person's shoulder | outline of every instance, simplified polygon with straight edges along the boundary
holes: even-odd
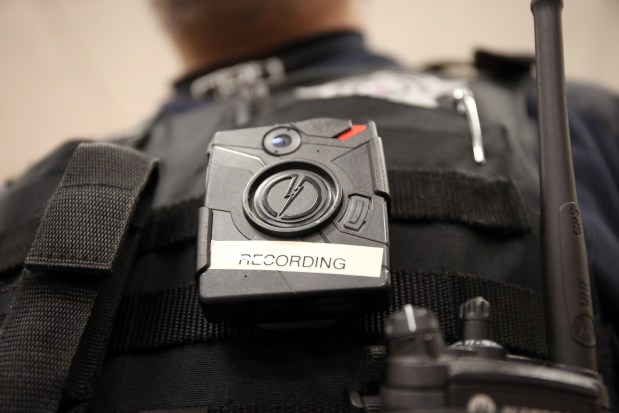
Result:
[[[47,176],[62,174],[68,161],[71,157],[75,149],[80,143],[87,142],[84,140],[70,140],[62,143],[53,149],[46,155],[29,168],[20,176],[15,179],[9,179],[6,183],[6,188],[13,188],[22,187],[39,180]]]
[[[63,174],[69,161],[75,150],[80,144],[96,141],[101,141],[113,143],[124,146],[135,147],[139,146],[139,142],[145,135],[153,120],[153,116],[132,127],[115,132],[89,138],[67,140],[59,145],[29,168],[22,174],[16,178],[10,178],[0,184],[0,205],[6,197],[15,192],[18,192],[32,186],[36,186],[43,181],[59,181]]]
[[[64,143],[53,150],[16,179],[10,179],[0,187],[0,232],[8,228],[19,225],[41,214],[45,206],[61,179],[65,169],[74,151],[83,140],[72,140]]]
[[[81,139],[69,140],[61,144],[28,169],[25,173],[14,179],[9,179],[5,182],[0,184],[0,232],[7,228],[26,222],[42,213],[49,199],[57,187],[74,152],[80,144],[96,141],[103,141],[136,148],[151,120],[149,119],[134,127],[111,134],[102,135],[93,139]]]
[[[567,86],[567,98],[570,110],[571,111],[587,120],[591,125],[597,125],[597,129],[604,128],[617,137],[619,137],[619,94],[604,88],[590,84],[579,82],[569,82]]]

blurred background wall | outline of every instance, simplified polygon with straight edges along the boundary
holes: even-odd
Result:
[[[178,73],[179,65],[171,46],[160,30],[147,0],[0,0],[0,181],[15,177],[64,140],[74,137],[94,137],[131,126],[154,111],[168,92],[169,84]],[[372,47],[392,55],[411,66],[438,60],[469,60],[476,46],[506,52],[531,52],[533,48],[532,19],[528,0],[367,0],[368,41]],[[619,91],[619,0],[565,0],[564,23],[567,73],[570,78],[592,82]]]

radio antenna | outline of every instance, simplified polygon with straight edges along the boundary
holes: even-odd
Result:
[[[563,0],[532,0],[531,7],[534,18],[540,147],[540,183],[542,222],[542,253],[544,258],[546,326],[549,357],[552,362],[596,371],[595,343],[596,339],[591,300],[590,283],[582,225],[577,200],[569,134],[564,70],[561,14],[563,6]]]

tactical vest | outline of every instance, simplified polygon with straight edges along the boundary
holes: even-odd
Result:
[[[458,308],[466,299],[482,295],[494,305],[495,340],[516,354],[545,357],[545,345],[539,250],[539,190],[536,135],[524,103],[527,88],[520,77],[500,82],[478,79],[469,84],[476,97],[487,163],[477,164],[472,154],[468,120],[453,104],[436,99],[436,107],[352,93],[338,93],[325,97],[296,88],[343,79],[339,73],[322,74],[320,79],[297,77],[275,90],[260,108],[250,108],[240,99],[211,102],[185,113],[157,118],[143,130],[111,145],[67,143],[15,184],[4,194],[0,241],[0,301],[4,323],[0,332],[0,402],[14,411],[127,411],[263,411],[275,412],[346,411],[348,390],[362,390],[366,409],[375,408],[385,350],[382,341],[385,316],[409,302],[436,312],[447,341],[459,339]],[[374,120],[383,141],[391,193],[390,222],[390,260],[393,279],[391,306],[387,312],[358,315],[329,328],[287,331],[265,331],[251,324],[205,321],[196,297],[194,270],[198,208],[202,205],[206,164],[205,151],[212,134],[219,130],[291,122],[318,117],[346,118],[358,123]],[[392,73],[392,80],[422,84],[429,79],[425,74]],[[158,182],[154,180],[155,157],[158,161]],[[246,115],[239,125],[239,110]]]

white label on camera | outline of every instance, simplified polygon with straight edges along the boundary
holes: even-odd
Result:
[[[281,241],[222,241],[212,240],[210,253],[211,261],[208,269],[250,270],[263,270],[346,275],[351,276],[380,277],[383,257],[383,248],[339,244]]]

